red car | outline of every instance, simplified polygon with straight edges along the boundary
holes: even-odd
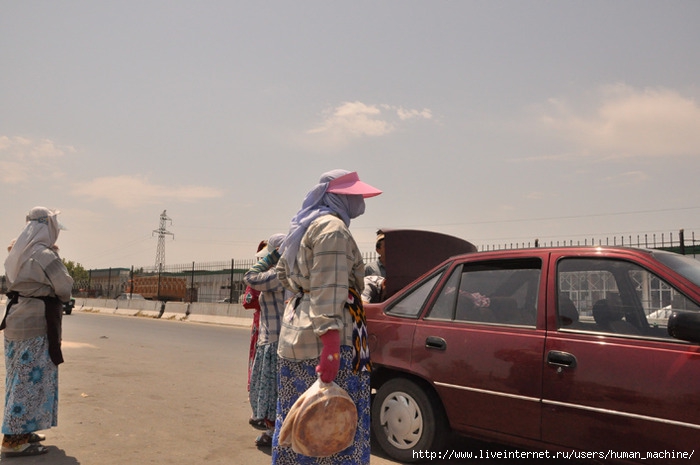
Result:
[[[387,282],[390,296],[380,304],[366,304],[373,373],[372,429],[378,443],[389,456],[404,463],[431,457],[419,451],[443,451],[450,432],[551,454],[573,453],[572,458],[666,464],[677,459],[696,465],[700,459],[700,393],[700,260],[668,252],[616,247],[569,247],[473,252],[473,246],[461,240],[451,249],[466,253],[445,259],[445,249],[432,260],[441,262],[408,284],[407,263],[425,272],[427,254],[416,250],[430,249],[431,241],[442,237],[429,234],[416,243],[417,232],[395,231],[385,231]],[[395,274],[399,289],[390,287]]]

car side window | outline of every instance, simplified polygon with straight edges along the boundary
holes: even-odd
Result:
[[[531,326],[535,327],[541,261],[537,259],[529,260],[508,260],[485,263],[466,263],[455,269],[439,294],[426,318],[434,320],[453,320],[463,322]]]
[[[442,275],[442,273],[437,273],[436,275],[409,291],[405,297],[390,307],[387,311],[388,314],[399,316],[418,317],[422,310],[426,300],[438,280]]]
[[[449,279],[438,296],[435,303],[433,305],[427,318],[439,320],[452,320],[454,317],[455,309],[455,305],[459,292],[458,292],[461,275],[461,265],[453,271]]]
[[[578,330],[634,337],[673,339],[668,333],[668,319],[674,310],[700,312],[700,307],[688,299],[679,291],[655,274],[636,264],[622,260],[597,258],[593,259],[577,258],[560,260],[557,267],[558,305],[558,330]]]

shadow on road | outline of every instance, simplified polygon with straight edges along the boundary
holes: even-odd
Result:
[[[3,457],[0,461],[3,463],[15,463],[23,465],[45,464],[58,465],[78,465],[81,463],[74,457],[68,456],[64,450],[57,447],[48,445],[47,447],[48,453],[42,455],[30,457],[24,457],[18,458],[14,457],[10,458]]]

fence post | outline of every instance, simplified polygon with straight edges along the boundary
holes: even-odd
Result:
[[[229,303],[233,303],[234,285],[234,271],[235,259],[231,259],[231,265],[229,293]]]
[[[129,287],[129,297],[130,299],[133,295],[134,283],[134,266],[132,265],[130,270]]]
[[[162,267],[162,263],[158,265],[158,270],[157,289],[157,296],[156,300],[159,301],[161,300],[161,293],[160,295],[161,287],[161,281]]]
[[[108,272],[107,289],[107,293],[106,297],[107,299],[111,298],[111,272],[112,268],[110,267]]]
[[[679,234],[679,240],[680,250],[680,254],[685,255],[686,251],[685,252],[684,235],[684,229],[680,229]]]
[[[195,263],[193,260],[192,264],[191,277],[191,282],[189,296],[189,303],[193,302],[194,292],[194,281],[195,267]],[[187,310],[189,313],[189,306],[188,304],[188,310]]]

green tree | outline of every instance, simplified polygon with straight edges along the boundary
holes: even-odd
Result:
[[[62,260],[74,282],[87,281],[89,277],[88,271],[84,269],[80,263],[74,263],[73,261],[62,259]]]

